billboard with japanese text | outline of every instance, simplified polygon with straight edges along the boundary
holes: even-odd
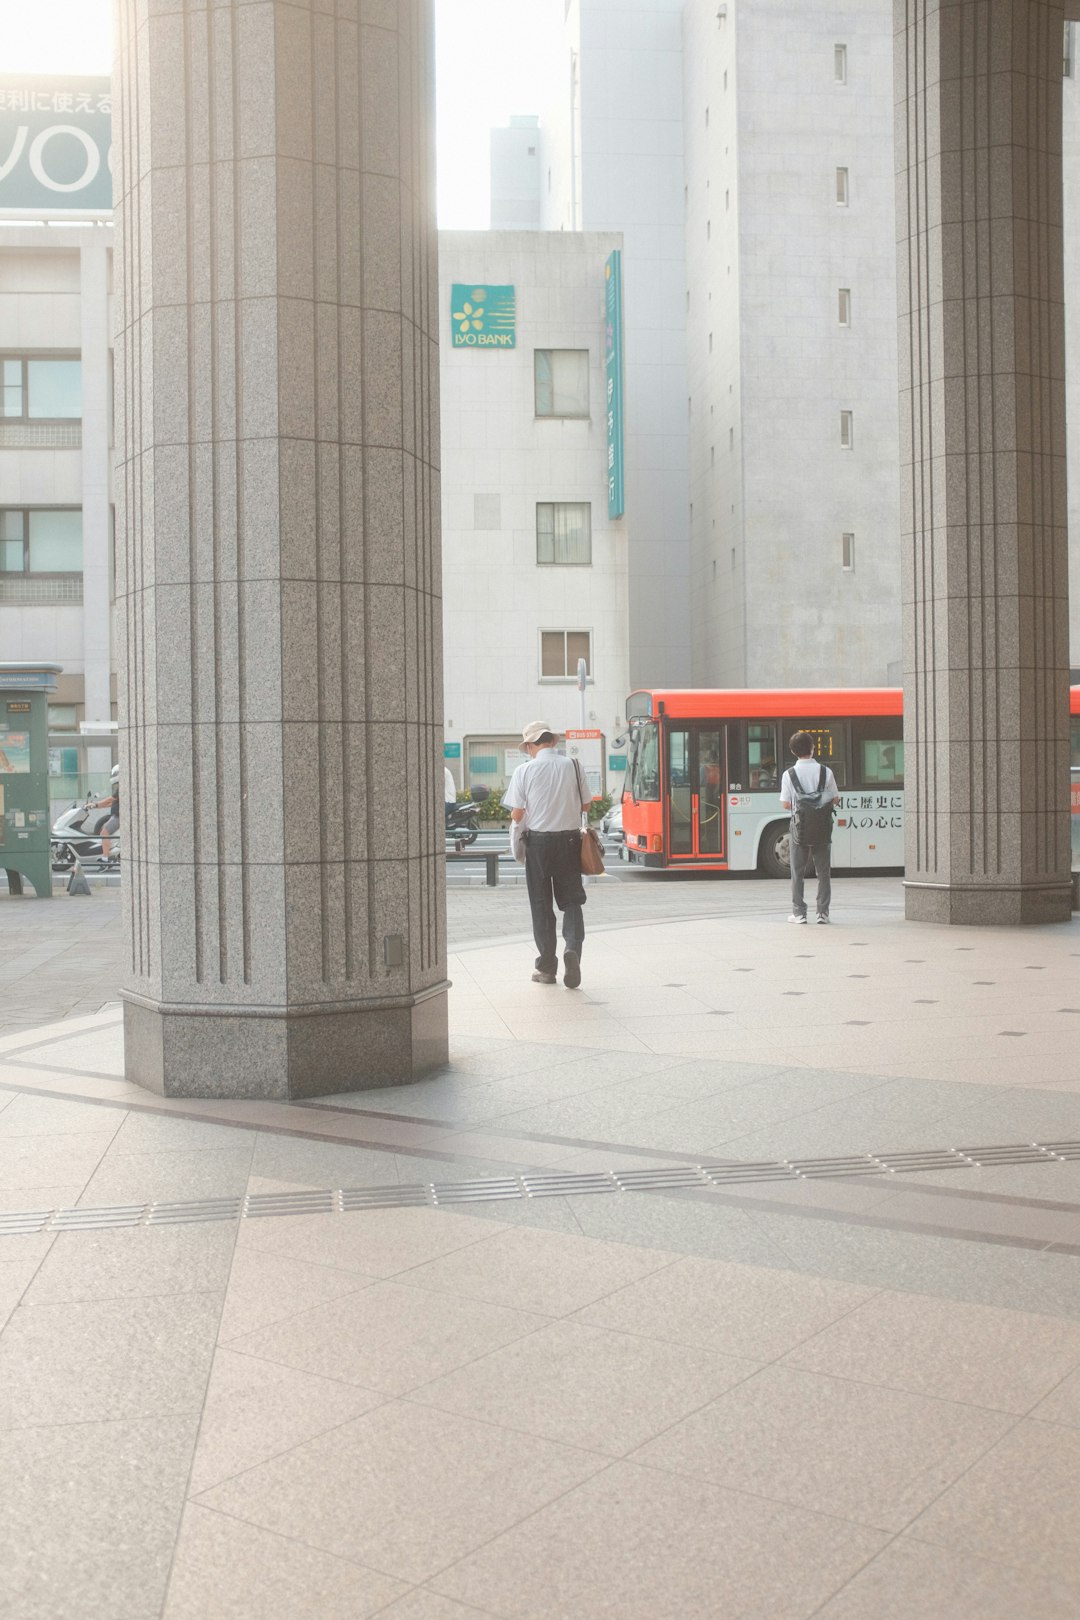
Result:
[[[56,76],[0,76],[0,215],[38,218],[59,213],[110,213],[112,209],[112,106],[110,77]]]

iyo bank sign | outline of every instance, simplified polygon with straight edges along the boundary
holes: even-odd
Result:
[[[516,299],[513,285],[451,284],[451,340],[453,348],[513,349],[516,345]]]
[[[0,77],[0,215],[39,217],[60,212],[107,213],[112,211],[111,112],[111,80],[107,77]]]

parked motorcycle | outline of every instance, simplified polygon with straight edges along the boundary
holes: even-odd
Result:
[[[473,786],[470,790],[471,800],[445,806],[447,839],[453,841],[459,853],[465,846],[475,842],[479,835],[479,823],[481,808],[490,796],[487,786]]]

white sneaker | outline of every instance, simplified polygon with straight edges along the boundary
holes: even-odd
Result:
[[[793,924],[800,924],[805,925],[807,922],[807,916],[793,913],[787,919],[788,923]]]
[[[816,919],[817,925],[827,925],[830,921],[828,915],[819,914]]]

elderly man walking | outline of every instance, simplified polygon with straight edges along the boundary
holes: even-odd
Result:
[[[581,813],[591,805],[591,793],[577,763],[556,752],[556,735],[544,722],[532,722],[523,729],[522,745],[529,758],[515,769],[503,801],[516,823],[524,823],[526,880],[538,953],[532,980],[542,984],[557,983],[556,921],[552,900],[563,913],[563,966],[565,987],[576,988],[581,982],[580,962],[584,935],[583,907],[586,897],[581,872]]]

